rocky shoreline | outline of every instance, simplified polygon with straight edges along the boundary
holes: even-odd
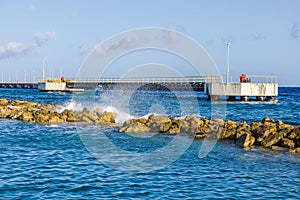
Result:
[[[300,127],[296,127],[286,124],[279,120],[276,121],[267,117],[260,122],[252,122],[250,125],[245,123],[240,123],[232,121],[224,121],[221,119],[199,119],[193,116],[188,116],[184,118],[170,118],[167,116],[158,116],[152,115],[147,118],[132,119],[118,125],[115,121],[116,115],[111,112],[103,112],[99,109],[91,111],[85,108],[81,111],[76,111],[65,109],[63,111],[61,106],[46,104],[41,104],[34,102],[0,99],[0,118],[6,118],[16,120],[46,124],[67,123],[73,123],[96,124],[108,126],[117,126],[120,133],[134,133],[138,134],[149,133],[155,133],[172,134],[185,133],[190,134],[197,139],[202,139],[206,138],[215,139],[220,141],[225,140],[231,140],[237,145],[243,148],[251,148],[255,146],[260,146],[277,150],[286,150],[292,153],[300,154]]]

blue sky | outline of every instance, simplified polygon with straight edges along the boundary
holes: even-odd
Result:
[[[46,75],[52,74],[58,78],[61,68],[65,77],[73,77],[86,57],[89,50],[100,42],[120,32],[140,27],[160,27],[173,28],[193,38],[205,48],[218,66],[222,74],[225,74],[227,42],[231,42],[230,73],[237,77],[242,73],[252,74],[273,75],[278,76],[280,85],[300,85],[300,28],[300,0],[230,0],[226,1],[214,0],[159,0],[143,1],[139,0],[75,1],[47,1],[30,1],[0,0],[0,71],[6,81],[10,75],[11,80],[23,80],[26,71],[26,80],[41,78],[43,58],[46,58]]]

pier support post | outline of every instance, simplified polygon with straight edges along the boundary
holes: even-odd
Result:
[[[264,101],[264,96],[256,96],[257,101]]]
[[[219,101],[220,100],[220,96],[216,95],[209,95],[208,98],[208,100],[215,101]]]
[[[241,96],[241,100],[244,101],[248,101],[249,99],[249,97],[247,96]]]

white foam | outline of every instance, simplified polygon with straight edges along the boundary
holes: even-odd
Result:
[[[126,112],[120,110],[112,106],[102,106],[104,107],[99,106],[100,110],[104,112],[111,112],[115,114],[116,116],[115,121],[118,123],[123,123],[128,120],[133,118],[135,117]]]

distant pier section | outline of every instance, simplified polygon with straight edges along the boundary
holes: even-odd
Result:
[[[17,89],[15,88],[30,89],[37,89],[38,87],[38,83],[36,82],[16,82],[18,81],[14,82],[10,81],[8,82],[1,82],[0,84],[0,88],[13,88]]]

